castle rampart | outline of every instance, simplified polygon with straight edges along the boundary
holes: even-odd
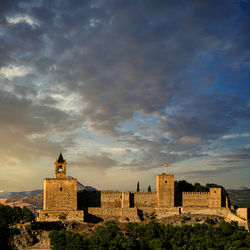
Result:
[[[208,207],[209,203],[210,193],[208,192],[183,192],[182,195],[182,206],[185,207]]]
[[[122,204],[122,192],[104,191],[102,192],[101,193],[101,207],[104,208],[109,208],[107,207],[114,208],[121,208]]]
[[[106,190],[108,191],[87,191],[77,192],[77,179],[66,176],[66,163],[61,154],[55,164],[55,178],[44,178],[44,209],[37,211],[37,221],[44,221],[70,220],[74,221],[95,220],[118,219],[122,221],[138,221],[142,220],[144,216],[149,219],[152,216],[157,216],[157,218],[182,214],[195,214],[218,215],[224,217],[226,221],[234,220],[238,221],[240,225],[247,225],[248,215],[248,209],[238,209],[235,215],[227,206],[228,203],[226,198],[225,207],[222,207],[222,188],[210,188],[209,192],[182,192],[181,196],[176,196],[176,201],[178,198],[178,205],[174,205],[175,200],[174,175],[167,174],[163,173],[156,176],[156,192],[140,192],[118,191]]]

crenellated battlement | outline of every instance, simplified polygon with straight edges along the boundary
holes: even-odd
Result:
[[[205,195],[210,195],[210,192],[182,192],[183,195],[192,195],[190,196],[197,195],[202,195],[200,196]]]
[[[99,192],[104,193],[109,193],[107,194],[116,193],[123,193],[121,191],[115,190],[103,190]]]
[[[141,191],[137,192],[139,191],[129,191],[129,193],[134,194],[143,194],[152,195],[150,194],[154,195],[157,193],[155,192],[151,192]]]

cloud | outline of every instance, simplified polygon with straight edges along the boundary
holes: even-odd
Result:
[[[11,80],[16,77],[23,77],[28,74],[31,70],[31,68],[20,66],[10,65],[7,67],[2,67],[0,70],[0,76],[7,78],[10,80]]]
[[[28,24],[32,26],[34,28],[39,25],[37,21],[32,18],[32,17],[26,15],[24,16],[16,16],[8,17],[6,18],[8,22],[12,24],[23,23],[23,22]]]
[[[250,135],[250,133],[243,133],[239,134],[235,134],[227,135],[222,136],[222,139],[226,140],[229,139],[235,139],[243,137],[249,137]]]
[[[195,137],[183,136],[178,140],[182,143],[196,143],[200,141],[200,138]]]
[[[158,168],[167,160],[171,165],[185,160],[204,157],[204,152],[222,150],[225,154],[230,151],[229,144],[220,139],[229,139],[231,131],[245,131],[249,126],[249,97],[248,93],[249,39],[248,33],[249,17],[245,7],[232,1],[207,1],[187,3],[148,0],[144,2],[126,1],[62,1],[19,2],[1,1],[0,16],[1,27],[0,66],[0,115],[1,135],[11,149],[7,156],[16,155],[19,160],[31,156],[30,151],[35,150],[34,158],[40,154],[49,157],[61,151],[71,151],[74,164],[81,166],[82,162],[77,160],[82,153],[83,166],[88,168],[105,169],[125,168],[134,171],[140,170],[147,171]],[[94,156],[75,149],[84,147],[84,140],[79,139],[93,137],[91,147],[97,149]],[[122,166],[118,163],[118,156],[113,152],[118,152],[122,157]],[[112,151],[111,155],[104,155],[108,148]],[[4,143],[0,147],[4,149]]]
[[[118,162],[117,162],[109,157],[108,155],[104,154],[99,154],[95,155],[83,155],[74,161],[71,161],[70,164],[73,167],[78,167],[91,170],[92,171],[105,171],[110,168],[117,166],[118,166]]]

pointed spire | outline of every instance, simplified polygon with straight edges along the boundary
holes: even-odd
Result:
[[[58,159],[58,163],[64,163],[64,160],[61,152]]]

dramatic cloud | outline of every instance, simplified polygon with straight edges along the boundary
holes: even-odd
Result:
[[[249,12],[250,6],[248,2],[239,0],[176,2],[147,0],[143,1],[101,0],[83,1],[44,1],[32,2],[26,1],[1,1],[0,12],[0,119],[1,132],[0,156],[5,158],[5,164],[0,167],[0,172],[7,176],[10,166],[23,167],[32,176],[34,172],[45,160],[52,163],[61,150],[77,173],[82,169],[98,169],[122,180],[121,176],[116,173],[120,170],[124,171],[124,175],[143,172],[153,176],[167,160],[172,169],[180,173],[189,164],[206,159],[212,160],[214,156],[237,155],[244,146],[249,144],[250,93],[249,89],[250,43],[248,28],[250,24]],[[33,166],[33,172],[24,166],[35,159],[42,159],[42,163]],[[224,171],[217,172],[223,181],[224,173],[230,173],[227,166],[223,166]],[[244,169],[240,158],[235,158],[239,168]],[[216,171],[206,161],[206,171]],[[223,160],[216,161],[218,169],[222,169]],[[190,171],[200,171],[197,163]],[[235,144],[228,139],[239,138]],[[46,172],[51,168],[47,165]]]

